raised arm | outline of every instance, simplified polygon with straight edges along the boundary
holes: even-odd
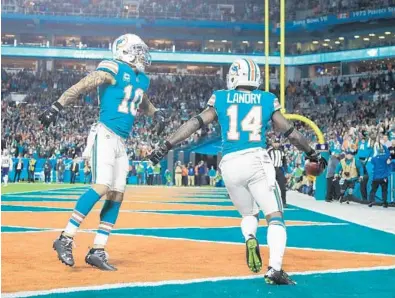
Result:
[[[323,158],[310,146],[308,141],[300,132],[296,130],[282,114],[280,111],[275,111],[272,116],[272,120],[275,128],[279,131],[284,134],[285,137],[289,139],[290,142],[300,150],[306,153],[306,159],[316,162],[320,162],[324,170],[327,165],[327,161]]]
[[[172,147],[177,144],[181,142],[189,137],[203,126],[208,124],[216,120],[217,115],[215,110],[213,107],[209,107],[198,115],[192,118],[182,125],[174,134],[170,136],[167,141]]]
[[[172,149],[175,145],[181,142],[189,137],[203,126],[208,124],[216,120],[217,116],[215,109],[213,107],[209,107],[198,115],[192,118],[182,125],[173,135],[168,138],[162,146],[154,151],[149,157],[153,164],[157,164],[163,157],[167,155],[168,151]]]
[[[40,122],[47,128],[51,123],[55,124],[58,113],[62,110],[64,106],[78,99],[78,96],[84,93],[92,90],[103,84],[115,84],[115,80],[113,76],[109,73],[101,70],[96,70],[91,73],[79,81],[79,82],[68,89],[62,94],[58,101],[54,102],[51,107],[42,113],[39,118]]]
[[[154,125],[151,129],[158,135],[160,135],[164,129],[165,127],[165,116],[164,112],[156,108],[151,102],[146,94],[144,93],[143,99],[141,104],[140,105],[140,110],[146,115],[153,118]]]
[[[277,130],[285,135],[284,136],[288,138],[290,142],[300,150],[306,153],[306,154],[313,153],[314,149],[310,147],[308,140],[298,131],[294,128],[292,124],[286,119],[280,111],[277,111],[273,113],[272,117],[272,121],[276,130]]]
[[[115,84],[115,80],[113,76],[109,73],[104,71],[96,70],[89,74],[78,82],[78,83],[74,85],[65,91],[61,96],[57,102],[61,105],[64,106],[78,99],[78,96],[82,94],[92,90],[103,84]]]
[[[151,102],[148,97],[147,94],[144,93],[143,99],[142,102],[139,107],[140,109],[144,114],[145,115],[152,117],[156,111],[159,111],[155,107]]]

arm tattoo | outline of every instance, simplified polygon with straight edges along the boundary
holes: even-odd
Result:
[[[115,80],[113,76],[107,72],[101,71],[94,71],[82,79],[76,84],[71,87],[64,92],[58,101],[62,106],[64,106],[76,100],[80,94],[92,90],[97,87],[104,83],[111,84],[115,84]]]
[[[200,125],[199,121],[195,118],[192,118],[189,120],[180,127],[168,140],[173,146],[186,139],[189,137],[199,129]],[[212,122],[216,119],[217,115],[215,109],[211,107],[210,107],[205,110],[199,115],[202,119],[205,125],[206,125]]]
[[[150,116],[152,117],[157,110],[155,107],[148,98],[148,96],[144,93],[143,101],[142,102],[140,106],[140,108],[144,113],[145,115]]]
[[[288,137],[289,141],[300,150],[306,152],[308,152],[312,150],[307,139],[298,131],[295,128],[290,135]],[[282,115],[280,111],[276,111],[272,116],[272,120],[274,125],[276,129],[282,133],[284,133],[288,131],[292,126],[286,118]]]

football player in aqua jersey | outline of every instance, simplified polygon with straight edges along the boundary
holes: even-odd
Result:
[[[155,150],[149,157],[154,164],[158,163],[175,145],[184,140],[203,126],[208,124],[218,119],[222,133],[222,151],[223,157],[219,166],[227,189],[232,201],[242,216],[241,229],[246,242],[246,252],[247,264],[251,271],[258,272],[262,269],[262,261],[256,236],[259,210],[262,210],[268,223],[267,238],[270,254],[268,271],[265,275],[266,282],[270,284],[283,285],[296,284],[282,269],[282,262],[286,244],[286,232],[283,215],[283,208],[278,186],[275,179],[275,170],[271,160],[266,150],[265,134],[270,121],[299,149],[305,151],[308,160],[321,163],[322,168],[326,168],[326,161],[309,146],[308,140],[299,133],[284,117],[280,111],[280,106],[275,95],[258,89],[261,79],[260,69],[256,63],[249,59],[238,59],[231,65],[227,79],[228,90],[215,91],[209,100],[207,108],[199,115],[192,118],[183,125],[160,147]]]
[[[107,196],[100,214],[100,222],[93,247],[88,253],[85,260],[88,264],[103,270],[116,270],[116,268],[108,263],[108,256],[104,249],[111,231],[116,222],[126,186],[126,179],[129,168],[125,142],[131,131],[137,111],[140,110],[154,119],[156,133],[160,134],[164,128],[164,113],[156,109],[148,99],[145,93],[149,86],[149,79],[144,72],[146,66],[150,65],[150,56],[147,45],[137,36],[132,34],[126,34],[115,40],[112,47],[113,59],[101,61],[96,70],[88,75],[75,85],[65,91],[59,99],[47,110],[40,116],[40,120],[46,127],[55,122],[58,114],[64,106],[76,100],[80,94],[99,87],[100,110],[99,121],[92,127],[83,156],[91,159],[93,182],[93,187],[80,197],[65,229],[54,242],[53,247],[56,251],[60,260],[66,265],[73,266],[74,262],[72,251],[73,238],[82,222],[102,196]]]

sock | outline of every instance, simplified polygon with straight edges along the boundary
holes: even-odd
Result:
[[[282,269],[282,263],[286,245],[287,236],[284,222],[281,217],[276,217],[271,219],[268,223],[267,240],[269,248],[269,266],[278,271]]]
[[[100,248],[104,248],[107,243],[109,236],[118,216],[121,204],[121,202],[114,201],[110,200],[106,200],[103,206],[102,210],[100,214],[100,222],[96,236],[94,240],[94,249]]]
[[[242,233],[246,241],[251,238],[250,234],[251,235],[255,237],[258,226],[258,221],[257,217],[252,215],[247,215],[249,216],[244,216],[241,222],[241,227]]]
[[[79,227],[84,219],[88,214],[100,198],[100,196],[94,189],[90,189],[81,196],[77,202],[76,206],[68,223],[64,231],[64,234],[69,237],[74,237]]]
[[[5,175],[3,179],[4,179],[4,185],[7,186],[8,180],[8,175]]]

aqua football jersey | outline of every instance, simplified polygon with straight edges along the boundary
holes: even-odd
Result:
[[[222,141],[222,151],[223,155],[234,152],[257,147],[266,148],[266,132],[273,113],[281,108],[281,107],[275,95],[271,93],[258,90],[251,91],[225,90],[219,90],[214,93],[208,102],[208,106],[214,107],[217,113],[219,123],[221,127]]]
[[[126,63],[116,60],[104,60],[98,65],[97,70],[108,72],[114,77],[116,81],[115,85],[103,85],[99,87],[100,112],[99,121],[115,133],[123,138],[128,138],[129,134],[131,131],[138,108],[142,101],[144,92],[148,89],[150,81],[148,77],[143,73],[137,73]]]

